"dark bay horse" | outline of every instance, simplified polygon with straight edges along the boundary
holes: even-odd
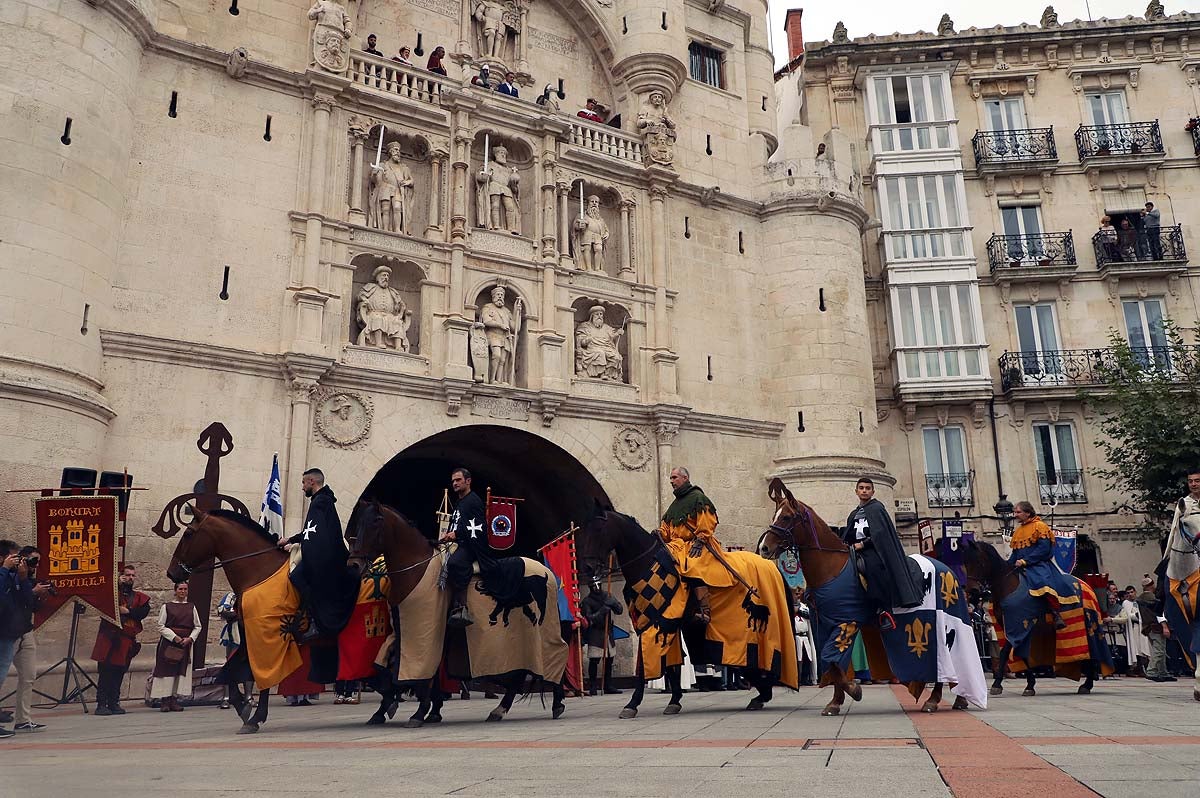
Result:
[[[969,593],[979,596],[990,595],[998,622],[1003,626],[1004,618],[1001,606],[1007,598],[1022,588],[1020,573],[1007,562],[991,544],[981,541],[965,541],[960,544],[967,581],[965,586]],[[1051,624],[1041,621],[1033,633],[1042,637],[1041,653],[1036,642],[1032,648],[1034,662],[1027,662],[1025,696],[1036,696],[1034,666],[1055,666],[1053,646],[1055,631]],[[1000,695],[1003,691],[1003,680],[1013,648],[1011,642],[1006,642],[993,666],[993,682],[989,691],[991,695]],[[1092,657],[1079,666],[1084,681],[1077,689],[1078,694],[1088,694],[1093,690],[1095,677],[1100,674],[1100,664]],[[1090,592],[1090,588],[1080,581],[1081,591]],[[935,553],[941,552],[939,540]],[[1088,633],[1089,642],[1094,635]]]
[[[664,560],[665,546],[658,535],[646,531],[631,517],[598,505],[595,512],[576,537],[581,576],[585,580],[601,576],[608,563],[610,552],[614,554],[627,586],[650,579],[652,565],[669,561],[669,553]],[[642,632],[639,641],[635,690],[619,717],[623,719],[635,718],[643,698],[646,683],[643,644],[646,637],[657,632],[652,628]],[[758,693],[747,705],[747,710],[761,710],[772,697],[774,681],[770,673],[747,667],[743,673]],[[671,696],[663,715],[675,715],[682,710],[681,665],[668,665],[662,670]],[[702,646],[690,649],[695,661],[699,662]],[[658,634],[675,630],[657,629]]]
[[[780,479],[776,478],[769,483],[768,494],[777,506],[771,523],[761,537],[759,547],[766,557],[774,558],[786,550],[792,550],[797,556],[809,590],[814,590],[830,583],[841,574],[849,562],[850,552],[848,547],[812,508],[795,498]],[[856,702],[862,699],[862,686],[837,664],[831,664],[819,680],[822,685],[833,684],[835,692],[833,698],[822,711],[823,716],[839,715],[847,694]],[[921,710],[928,713],[937,712],[943,693],[943,684],[937,682]],[[925,687],[924,683],[910,683],[908,687],[911,694],[919,696]],[[968,703],[962,696],[956,696],[953,709],[966,709]]]
[[[240,598],[248,588],[258,585],[283,567],[289,556],[277,546],[277,538],[247,516],[219,509],[207,513],[196,511],[191,522],[186,526],[174,553],[166,575],[174,581],[184,579],[197,570],[197,565],[215,557],[217,564],[210,567],[223,569],[233,590]],[[227,666],[225,675],[231,686],[231,702],[244,723],[238,734],[254,733],[267,720],[269,688],[261,691],[253,713],[241,690],[241,676],[246,674],[249,681],[250,666],[246,647],[251,643],[243,637],[243,643]],[[374,685],[381,695],[381,712],[395,704],[396,696],[387,682]]]
[[[415,591],[425,578],[428,568],[441,568],[440,550],[400,513],[377,501],[360,501],[352,516],[347,535],[351,542],[350,566],[363,570],[380,555],[384,556],[390,583],[388,599],[393,606],[398,606]],[[427,722],[441,722],[442,694],[434,687],[435,677],[413,686],[420,705],[405,725],[409,728],[418,728]],[[529,675],[520,671],[501,679],[505,689],[501,702],[487,717],[487,721],[499,721],[504,719]],[[560,681],[550,685],[553,692],[552,717],[558,719],[565,711],[565,690]],[[382,707],[368,723],[379,724],[385,722]],[[404,645],[405,629],[399,629],[400,645]],[[434,645],[445,646],[444,639]]]

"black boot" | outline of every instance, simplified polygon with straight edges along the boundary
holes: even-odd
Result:
[[[459,628],[464,628],[475,623],[467,607],[466,596],[466,588],[461,588],[455,587],[451,600],[452,605],[447,622],[450,627]]]
[[[588,673],[588,683],[589,687],[588,692],[588,696],[597,696],[597,690],[598,680],[599,658],[589,658]]]
[[[604,672],[604,694],[608,695],[615,694],[621,694],[623,691],[615,687],[612,681],[613,660],[612,656],[605,659]]]
[[[97,704],[94,715],[99,716],[109,716],[113,714],[106,698],[99,698]]]

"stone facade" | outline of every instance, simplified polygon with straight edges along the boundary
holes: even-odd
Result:
[[[1048,8],[1040,24],[958,30],[944,18],[935,32],[806,43],[802,70],[780,75],[781,94],[797,122],[816,133],[835,128],[857,143],[853,166],[864,178],[864,202],[871,217],[864,249],[872,361],[882,457],[896,478],[895,497],[913,500],[920,517],[992,515],[1001,487],[1011,501],[1028,498],[1047,518],[1056,499],[1055,518],[1101,544],[1104,568],[1123,585],[1134,582],[1158,561],[1154,545],[1139,545],[1129,531],[1139,518],[1110,512],[1126,498],[1111,492],[1088,470],[1102,466],[1094,415],[1076,393],[1090,384],[1088,363],[1113,329],[1154,357],[1154,320],[1160,312],[1186,328],[1195,326],[1200,283],[1196,266],[1200,142],[1188,121],[1199,106],[1200,18],[1184,12],[1164,17],[1152,6],[1145,17],[1063,22]],[[1136,228],[1147,200],[1162,212],[1159,237],[1132,238],[1123,252],[1093,241],[1102,216],[1130,217]],[[967,520],[967,526],[995,535],[995,520]]]
[[[824,135],[828,156],[813,159],[807,127],[777,125],[763,1],[698,4],[675,0],[512,4],[520,15],[505,18],[503,47],[481,54],[475,2],[399,0],[345,6],[351,34],[344,48],[295,4],[246,4],[236,17],[199,0],[164,5],[140,0],[13,0],[0,17],[11,50],[0,119],[0,181],[6,224],[0,248],[0,462],[7,487],[56,485],[64,465],[129,471],[140,488],[130,509],[127,555],[151,590],[166,588],[162,571],[175,545],[149,533],[161,507],[203,474],[195,435],[218,419],[233,433],[236,450],[222,462],[221,490],[257,508],[274,451],[280,454],[289,527],[302,517],[301,471],[320,465],[337,494],[344,522],[363,491],[392,491],[415,514],[436,508],[450,466],[466,464],[501,491],[523,496],[524,527],[544,536],[581,521],[592,496],[603,496],[652,527],[668,499],[667,470],[684,463],[720,508],[726,543],[751,547],[769,515],[766,481],[777,474],[828,518],[839,518],[852,500],[852,477],[866,471],[891,484],[879,451],[861,253],[865,213],[850,141],[836,130]],[[504,384],[478,380],[471,356],[472,327],[495,285],[522,311],[511,378]],[[405,311],[407,349],[365,336],[358,300],[383,265]],[[503,145],[520,224],[485,230],[478,222],[477,174]],[[597,305],[619,335],[620,368],[594,377],[576,372],[576,328]],[[603,257],[582,263],[571,242],[581,192],[604,222]],[[382,220],[372,168],[393,152],[404,224]],[[29,499],[0,492],[0,534],[29,539]],[[483,62],[515,71],[519,100],[469,84]],[[619,127],[589,122],[573,114],[591,96],[622,117]],[[446,47],[446,77],[422,69],[438,45]],[[562,79],[561,111],[532,101]],[[403,43],[414,48],[413,68],[389,60]],[[385,60],[362,53],[368,32],[377,34]],[[44,655],[54,655],[61,624],[45,631]],[[337,23],[336,1],[313,6]]]

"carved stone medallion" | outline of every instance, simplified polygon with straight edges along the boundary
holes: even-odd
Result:
[[[636,471],[644,471],[650,462],[652,453],[651,444],[647,435],[640,429],[633,427],[622,427],[615,433],[613,441],[613,449],[614,455],[619,464],[627,470]]]
[[[315,398],[314,426],[320,437],[327,443],[339,448],[361,448],[369,437],[373,415],[373,404],[369,398],[358,393],[321,388]]]

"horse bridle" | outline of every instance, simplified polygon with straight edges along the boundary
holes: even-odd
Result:
[[[795,551],[798,555],[799,551],[819,551],[829,553],[846,554],[849,550],[828,548],[821,545],[818,535],[807,507],[802,505],[802,509],[792,515],[791,524],[786,528],[772,521],[760,536],[757,547],[757,551],[761,551],[766,534],[773,533],[786,543],[780,551]],[[812,541],[811,545],[802,545],[797,539],[795,533],[796,526],[802,520],[809,533]]]

